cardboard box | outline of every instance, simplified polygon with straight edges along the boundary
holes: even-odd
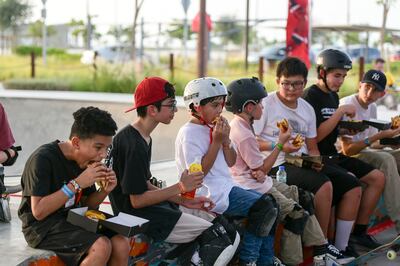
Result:
[[[364,123],[364,122],[360,120],[361,121],[339,121],[338,126],[341,128],[352,130],[363,131],[369,127],[370,126]]]
[[[84,214],[88,209],[87,207],[78,208],[72,209],[68,212],[67,221],[84,229],[91,232],[100,233],[106,230],[110,230],[125,236],[129,237],[134,235],[145,231],[148,225],[148,220],[138,217],[124,213],[120,212],[118,216],[114,216],[104,212],[101,212],[108,218],[105,220],[98,220],[98,221],[87,218]]]
[[[369,120],[363,120],[363,123],[370,126],[374,127],[380,130],[385,130],[390,129],[391,125],[391,122],[375,119],[371,119]]]
[[[396,136],[398,137],[390,138],[384,138],[380,140],[380,144],[383,145],[400,145],[400,136]]]

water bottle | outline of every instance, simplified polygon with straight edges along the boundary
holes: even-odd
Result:
[[[277,171],[276,176],[277,181],[282,183],[286,183],[287,179],[287,175],[285,170],[285,166],[281,165],[280,167],[279,165],[279,170]]]
[[[200,195],[205,197],[210,198],[210,192],[208,187],[204,184],[202,184],[201,187],[197,188],[196,191],[196,195]],[[208,208],[210,206],[209,202],[205,202],[204,205],[205,208]]]

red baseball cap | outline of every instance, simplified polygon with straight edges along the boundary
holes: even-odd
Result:
[[[141,81],[136,88],[134,95],[134,103],[132,107],[124,112],[129,112],[138,108],[139,107],[146,106],[164,99],[169,97],[164,88],[165,84],[169,82],[159,77],[147,77]]]

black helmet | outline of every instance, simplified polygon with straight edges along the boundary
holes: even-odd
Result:
[[[244,78],[233,81],[227,86],[228,93],[226,102],[225,107],[226,105],[226,110],[235,113],[241,113],[246,103],[253,102],[258,103],[261,99],[267,96],[267,93],[264,86],[255,76],[251,78]]]
[[[331,69],[341,69],[350,70],[352,67],[352,62],[349,56],[345,53],[339,50],[335,49],[327,49],[323,51],[318,55],[317,60],[317,70],[321,69],[321,68],[325,70],[325,71]]]

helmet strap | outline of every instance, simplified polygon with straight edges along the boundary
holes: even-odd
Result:
[[[200,116],[196,114],[192,113],[191,115],[195,118],[199,120],[201,123],[202,124],[208,127],[209,129],[209,139],[210,137],[209,143],[211,144],[213,139],[212,135],[213,129],[215,127],[212,127]]]

